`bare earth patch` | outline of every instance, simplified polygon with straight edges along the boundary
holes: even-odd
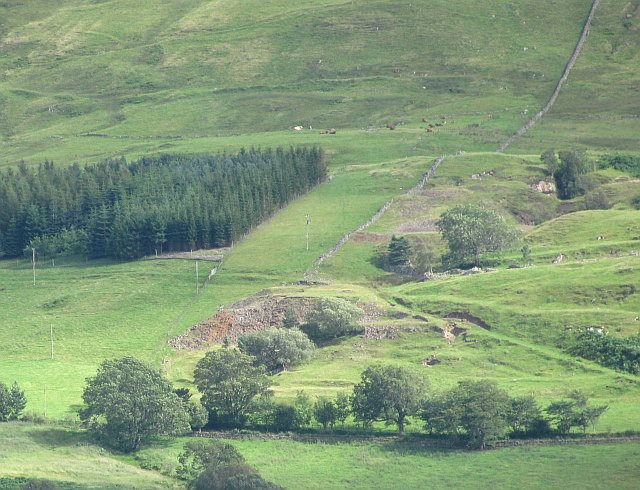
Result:
[[[420,232],[430,232],[437,231],[436,222],[437,224],[437,219],[430,219],[426,218],[424,219],[420,219],[405,223],[395,228],[395,232],[399,233]]]
[[[226,340],[236,343],[238,336],[245,333],[265,330],[271,327],[281,326],[285,318],[286,311],[291,308],[297,317],[299,322],[303,323],[305,319],[316,303],[316,298],[302,297],[280,297],[263,293],[259,294],[238,302],[225,309],[219,311],[214,315],[206,320],[195,325],[182,334],[170,340],[169,344],[176,349],[196,350],[222,343]],[[364,315],[360,318],[360,323],[368,323],[382,315],[382,311],[374,305],[365,303],[357,305],[364,310]]]

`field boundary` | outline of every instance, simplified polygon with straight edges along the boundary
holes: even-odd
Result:
[[[582,33],[576,46],[573,51],[572,55],[566,66],[562,76],[558,82],[554,91],[544,107],[537,113],[522,127],[514,134],[507,139],[495,152],[502,152],[508,148],[511,144],[521,137],[544,117],[552,108],[560,94],[560,92],[567,80],[570,72],[574,65],[583,48],[589,33],[595,13],[602,0],[594,0],[590,12],[584,25]]]
[[[189,437],[194,437],[233,440],[288,440],[306,443],[344,444],[356,443],[397,444],[416,447],[428,447],[448,449],[463,449],[467,447],[462,440],[448,439],[435,439],[406,436],[391,435],[387,436],[338,434],[302,434],[289,432],[281,433],[270,433],[222,431],[204,431],[191,433]],[[493,442],[486,448],[495,449],[514,447],[553,446],[570,445],[595,445],[633,443],[640,442],[640,435],[629,435],[627,436],[597,436],[580,438],[534,439],[506,439]]]
[[[363,231],[370,226],[376,223],[393,204],[394,200],[393,198],[388,201],[368,220],[357,228],[343,235],[337,243],[333,247],[316,259],[313,266],[314,273],[320,265],[326,260],[330,258],[342,249],[352,235]],[[438,167],[447,156],[443,155],[434,160],[427,172],[423,174],[419,182],[401,196],[410,196],[423,189],[429,179],[435,176]]]

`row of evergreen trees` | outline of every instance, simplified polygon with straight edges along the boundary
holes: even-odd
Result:
[[[124,158],[107,160],[96,165],[59,167],[48,161],[34,169],[23,166],[0,173],[0,252],[10,256],[20,256],[25,248],[36,244],[54,254],[60,250],[81,250],[93,257],[135,258],[158,251],[180,251],[199,248],[227,246],[294,198],[306,192],[325,178],[326,168],[321,150],[315,147],[242,151],[234,155],[164,155],[127,162]]]

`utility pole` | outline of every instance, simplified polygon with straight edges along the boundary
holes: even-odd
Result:
[[[196,269],[196,293],[199,294],[199,275],[198,262],[197,259],[195,263]]]
[[[53,361],[54,357],[54,349],[53,330],[53,324],[50,324],[50,335],[51,353],[51,358]]]
[[[305,236],[306,238],[306,249],[308,252],[309,248],[309,231],[310,219],[309,214],[306,214]]]
[[[35,287],[36,281],[35,260],[35,248],[32,248],[32,261],[33,279],[33,284]]]

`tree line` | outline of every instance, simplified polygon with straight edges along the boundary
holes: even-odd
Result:
[[[568,434],[574,427],[585,431],[591,426],[595,429],[598,419],[607,409],[607,405],[592,405],[583,393],[574,391],[542,408],[533,396],[512,397],[494,382],[487,380],[462,380],[452,389],[442,392],[430,392],[428,378],[411,369],[390,365],[376,365],[366,368],[351,393],[343,392],[333,398],[321,397],[315,401],[303,391],[299,391],[293,403],[276,402],[270,389],[274,382],[266,365],[255,357],[234,348],[228,347],[209,352],[197,364],[194,374],[194,383],[201,395],[200,401],[193,401],[188,389],[173,389],[158,371],[131,357],[103,362],[95,377],[89,379],[83,395],[85,406],[80,413],[81,418],[106,444],[127,452],[138,450],[144,441],[161,434],[181,434],[204,427],[215,428],[247,428],[272,431],[296,431],[311,427],[314,420],[326,430],[350,419],[365,429],[371,429],[377,421],[396,428],[401,435],[407,426],[418,421],[429,435],[480,449],[503,437],[543,437]]]
[[[52,256],[63,254],[85,253],[92,257],[110,257],[128,259],[165,251],[180,251],[229,245],[294,198],[308,191],[326,177],[326,168],[322,151],[316,147],[300,147],[287,149],[245,150],[233,155],[166,155],[144,157],[130,163],[125,158],[110,159],[94,165],[60,167],[48,161],[33,169],[23,164],[0,173],[0,254],[19,256],[27,249],[36,248],[36,252]]]

